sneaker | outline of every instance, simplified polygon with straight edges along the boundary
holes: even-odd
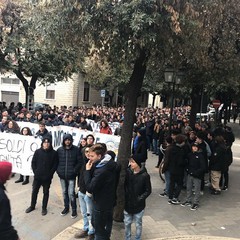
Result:
[[[35,211],[35,207],[30,206],[30,207],[25,210],[25,213],[29,213],[33,211],[34,209]]]
[[[74,238],[83,238],[88,237],[88,232],[83,230],[78,232],[74,235]]]
[[[227,191],[228,189],[227,185],[226,187],[225,185],[222,189],[222,191]]]
[[[187,202],[187,201],[183,203],[182,202],[181,206],[186,207],[191,207],[191,202]]]
[[[220,195],[221,193],[222,192],[218,190],[215,190],[211,191],[211,194],[216,195]]]
[[[23,178],[19,178],[19,179],[14,182],[17,183],[23,182]]]
[[[47,213],[47,209],[42,209],[42,213],[41,211],[42,216],[45,216]]]
[[[77,217],[77,211],[76,210],[72,210],[71,218],[73,219]]]
[[[69,213],[69,209],[68,208],[64,208],[64,210],[60,213],[62,217],[63,216],[64,216]]]
[[[197,204],[193,204],[190,209],[190,210],[194,211],[198,209],[199,205]]]
[[[159,196],[162,197],[167,197],[167,195],[164,191],[163,193],[160,193]]]
[[[93,234],[91,234],[87,236],[88,237],[84,239],[88,240],[94,240],[94,236],[96,235]]]
[[[174,198],[173,200],[172,198],[172,202],[171,200],[172,204],[178,205],[176,204],[180,204],[180,201],[179,200]]]

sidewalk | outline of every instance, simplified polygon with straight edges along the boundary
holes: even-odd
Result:
[[[199,240],[212,239],[216,240],[221,239],[240,239],[240,233],[239,229],[240,221],[240,190],[239,186],[240,156],[240,126],[237,122],[236,124],[230,123],[229,126],[231,126],[236,137],[233,147],[234,159],[233,163],[230,168],[230,183],[229,190],[224,192],[220,196],[211,195],[207,188],[200,200],[200,208],[196,211],[191,211],[187,208],[179,206],[167,205],[167,198],[161,198],[158,194],[163,191],[164,185],[160,179],[158,174],[158,170],[154,167],[157,162],[157,156],[150,153],[148,154],[147,167],[148,171],[151,176],[152,188],[152,193],[147,200],[146,208],[143,220],[143,229],[142,240]],[[76,232],[82,228],[82,220],[79,220],[77,223],[67,228],[51,240],[73,240]],[[124,227],[123,223],[118,223],[114,222],[111,240],[124,240]],[[180,200],[184,201],[186,194],[184,190],[180,196]],[[132,228],[134,230],[134,224]]]

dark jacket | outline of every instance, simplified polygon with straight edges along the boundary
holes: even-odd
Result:
[[[1,182],[0,184],[0,239],[3,240],[18,240],[18,236],[17,232],[12,225],[11,218],[11,211],[9,199],[5,193],[5,188],[3,184]]]
[[[179,146],[175,143],[168,147],[165,153],[165,168],[168,169],[171,174],[178,175],[183,175],[184,173],[184,169],[186,165],[185,154],[184,149]]]
[[[97,162],[96,161],[95,168],[92,175],[90,170],[86,170],[84,173],[84,179],[86,186],[86,188],[88,192],[93,194],[93,203],[96,209],[101,211],[108,210],[112,210],[115,204],[116,200],[116,191],[118,179],[117,180],[118,172],[118,164],[114,161],[110,155],[106,154],[102,160]]]
[[[215,147],[214,151],[210,159],[209,165],[209,169],[213,171],[222,171],[224,172],[227,165],[227,149],[225,145],[223,144],[216,144]]]
[[[51,135],[47,129],[45,128],[43,132],[42,132],[39,130],[36,132],[35,137],[37,137],[41,139],[42,139],[47,136],[50,136]]]
[[[140,212],[144,209],[146,205],[145,201],[147,197],[151,194],[152,190],[151,185],[150,176],[147,172],[145,168],[146,167],[142,167],[139,173],[134,174],[130,167],[127,169],[124,187],[125,191],[125,209],[128,213],[133,214],[139,213]]]
[[[68,134],[64,134],[62,146],[57,149],[58,157],[59,161],[57,169],[57,173],[60,178],[63,179],[68,180],[72,180],[76,178],[77,174],[78,174],[83,162],[82,157],[81,150],[77,147],[72,144],[73,140],[72,135]],[[67,148],[66,147],[64,142],[67,138],[71,140],[71,145],[69,149]]]
[[[45,149],[42,148],[42,144],[41,143],[41,148],[37,149],[34,154],[32,160],[32,169],[34,173],[34,178],[43,181],[48,181],[52,179],[55,172],[57,168],[58,164],[58,157],[57,153],[50,144],[50,148],[45,150]],[[46,137],[42,139],[44,140],[44,139],[48,139],[50,138]]]
[[[145,129],[140,129],[139,132],[142,135],[140,136],[136,136],[134,140],[132,151],[132,154],[136,155],[137,158],[141,160],[141,162],[146,162],[147,158],[148,158],[147,153],[147,144],[146,133]]]
[[[84,121],[79,123],[79,129],[80,127],[83,131],[85,129],[89,131],[93,131],[92,128],[90,124],[89,125],[85,119]]]
[[[201,152],[192,152],[188,154],[187,159],[187,165],[186,169],[188,174],[196,178],[197,178],[201,179],[206,170],[205,160]]]

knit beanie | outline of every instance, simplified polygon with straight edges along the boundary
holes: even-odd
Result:
[[[141,164],[142,162],[140,158],[135,154],[134,153],[131,157],[138,165],[141,169],[142,164],[141,166]]]
[[[7,180],[8,180],[12,170],[12,164],[9,162],[3,161],[1,162],[0,163],[0,183],[5,184]]]

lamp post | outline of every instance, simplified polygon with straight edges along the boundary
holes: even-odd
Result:
[[[164,73],[165,82],[172,86],[171,90],[171,104],[170,109],[169,126],[169,134],[171,134],[172,118],[173,113],[174,101],[175,87],[176,85],[180,85],[184,74],[183,73],[182,71],[176,71],[175,69],[171,68],[166,68],[165,72]]]

